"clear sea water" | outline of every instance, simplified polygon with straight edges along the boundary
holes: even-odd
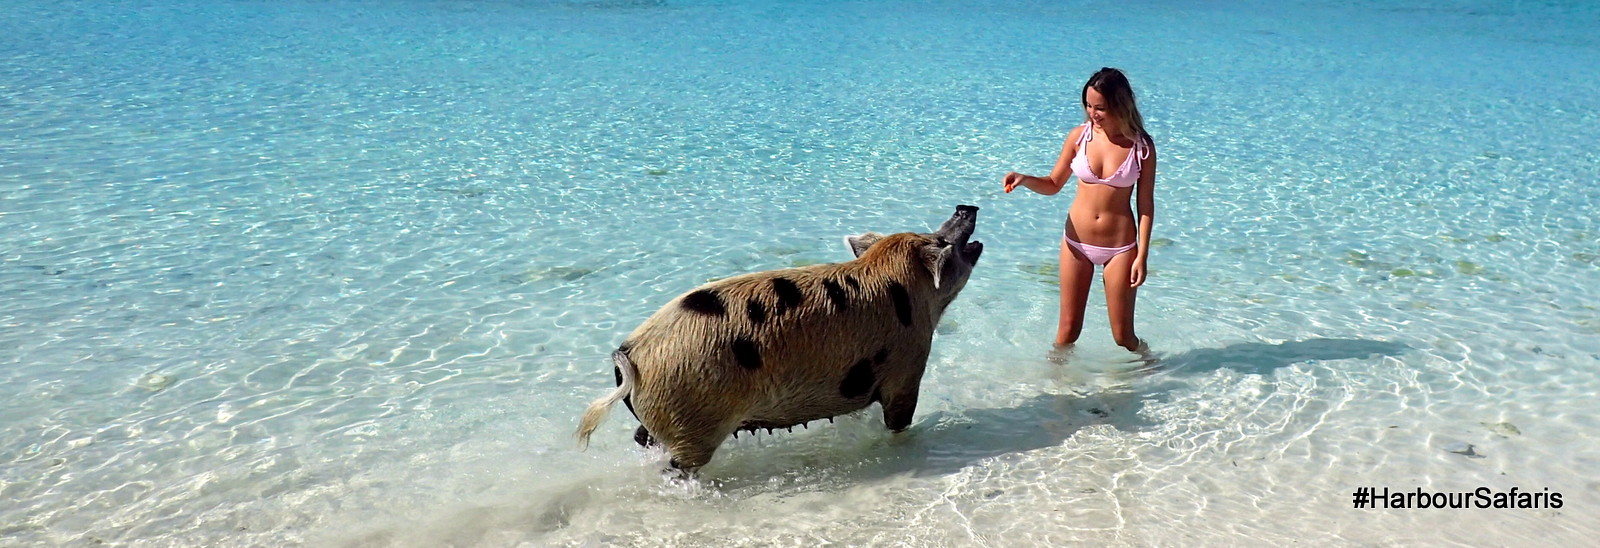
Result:
[[[1003,2],[939,1],[0,0],[0,544],[8,546],[803,546],[1286,545],[1582,545],[1600,535],[1600,83],[1600,6],[1580,1]],[[612,388],[608,351],[666,300],[706,280],[749,271],[844,259],[843,234],[930,229],[961,203],[981,205],[978,236],[989,249],[938,333],[912,432],[889,436],[874,409],[827,425],[730,441],[695,483],[663,482],[662,456],[633,446],[633,418],[619,406],[584,453],[571,435],[584,405]],[[1128,71],[1161,154],[1152,277],[1139,302],[1138,328],[1156,358],[1146,363],[1112,345],[1097,282],[1083,342],[1068,356],[1052,356],[1059,228],[1071,197],[1000,193],[1003,172],[1046,172],[1079,111],[1077,89],[1101,65]],[[1360,488],[1561,492],[1560,509],[1354,510],[1351,491]]]

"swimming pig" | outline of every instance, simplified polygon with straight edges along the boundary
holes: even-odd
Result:
[[[721,442],[739,430],[786,428],[863,409],[875,401],[881,404],[886,427],[902,432],[911,422],[935,327],[945,309],[965,285],[984,245],[972,240],[978,207],[963,205],[933,233],[863,234],[844,238],[856,259],[846,262],[747,274],[705,284],[671,301],[632,332],[612,355],[618,389],[588,406],[577,433],[581,447],[616,402],[623,399],[642,424],[634,437],[641,445],[659,441],[671,455],[671,467],[691,475],[710,460]]]

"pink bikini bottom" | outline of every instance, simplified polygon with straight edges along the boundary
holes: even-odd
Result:
[[[1080,243],[1067,236],[1064,230],[1063,241],[1095,265],[1103,266],[1116,256],[1135,249],[1137,242],[1118,247],[1104,247]]]

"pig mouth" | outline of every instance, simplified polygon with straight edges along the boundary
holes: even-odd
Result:
[[[977,207],[969,205],[958,205],[954,215],[942,224],[936,233],[941,241],[956,245],[962,259],[971,264],[977,261],[983,250],[983,243],[969,240],[975,230]]]

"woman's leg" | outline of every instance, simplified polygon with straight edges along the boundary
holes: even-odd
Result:
[[[1075,252],[1064,239],[1061,244],[1059,277],[1061,288],[1061,307],[1055,345],[1062,346],[1075,343],[1081,334],[1087,297],[1092,280],[1094,265],[1089,260]]]
[[[1137,288],[1132,287],[1129,279],[1132,267],[1137,255],[1137,250],[1133,249],[1117,255],[1108,261],[1103,270],[1103,279],[1112,334],[1117,344],[1131,351],[1138,351],[1141,342],[1135,334],[1134,325],[1134,314]]]

